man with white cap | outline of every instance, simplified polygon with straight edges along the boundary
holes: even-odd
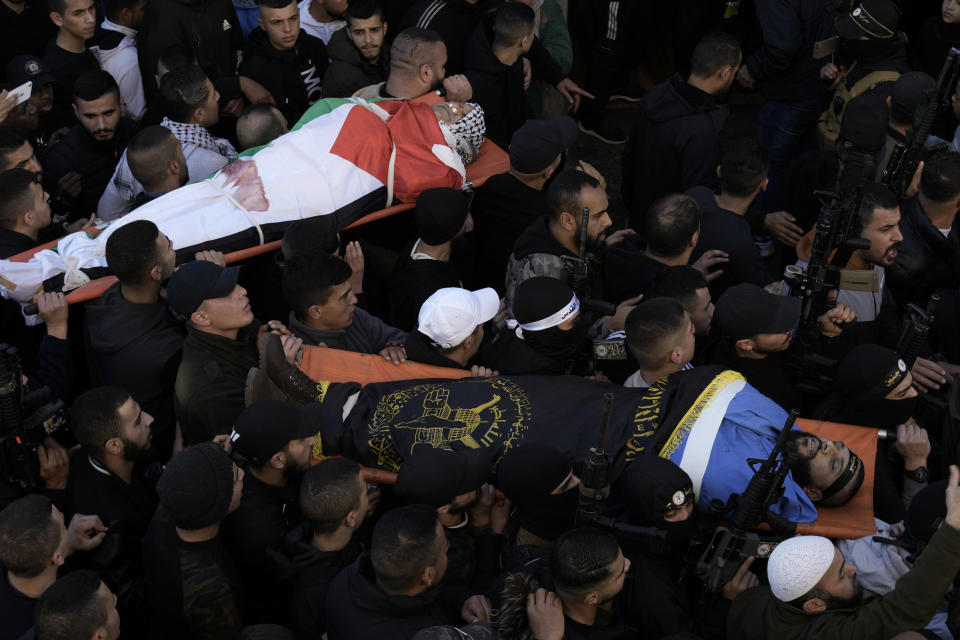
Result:
[[[746,592],[732,603],[727,623],[727,636],[731,638],[775,638],[782,640],[793,638],[841,639],[868,638],[892,638],[904,632],[923,628],[930,620],[960,569],[960,469],[951,465],[949,482],[946,491],[946,517],[912,567],[887,595],[862,602],[863,590],[858,581],[856,567],[848,562],[828,539],[816,536],[799,536],[782,542],[770,556],[767,571],[770,587],[757,587]]]
[[[475,291],[453,287],[439,289],[424,302],[419,312],[417,329],[408,335],[405,344],[408,360],[451,368],[470,369],[473,375],[479,377],[497,375],[496,371],[477,365],[470,365],[470,361],[478,352],[484,336],[483,324],[492,319],[500,311],[500,300],[494,288],[486,288]]]

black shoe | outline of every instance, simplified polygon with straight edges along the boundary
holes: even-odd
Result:
[[[581,120],[578,124],[579,130],[585,134],[596,138],[608,144],[618,145],[626,142],[627,136],[615,130],[609,126],[608,121],[605,119],[599,122],[596,126],[589,126]]]
[[[260,369],[278,389],[282,393],[286,395],[290,401],[302,403],[317,402],[322,402],[324,391],[318,383],[313,380],[298,368],[287,361],[284,352],[280,336],[268,332],[262,337],[260,353]]]
[[[641,87],[629,86],[612,91],[609,97],[609,101],[623,101],[633,103],[639,102],[645,93],[645,89]]]

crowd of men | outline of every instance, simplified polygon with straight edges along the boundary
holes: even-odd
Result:
[[[118,279],[97,298],[71,308],[56,282],[35,296],[38,324],[10,300],[0,300],[3,342],[17,350],[0,354],[0,639],[183,638],[357,639],[960,638],[960,398],[960,85],[950,48],[960,45],[960,1],[702,0],[652,14],[673,37],[675,74],[641,89],[645,3],[602,0],[316,0],[0,0],[0,260],[82,229],[115,220],[282,136],[321,98],[429,100],[482,106],[488,140],[508,152],[509,168],[475,189],[431,188],[420,194],[412,211],[346,231],[322,215],[289,224],[280,251],[230,266],[219,250],[180,256],[162,227],[141,219],[115,229],[104,246],[109,273]],[[805,417],[884,430],[875,457],[800,430],[788,436],[782,455],[791,473],[770,509],[801,520],[867,495],[879,534],[861,539],[791,536],[764,557],[748,556],[713,590],[696,569],[698,555],[753,474],[746,460],[771,453],[785,414],[795,408]],[[720,378],[757,390],[724,407],[735,430],[687,438],[684,456],[633,442],[627,457],[614,450],[606,488],[584,487],[584,423],[600,423],[601,397],[619,387],[611,432],[625,432],[634,411],[672,403],[657,416],[699,414],[715,399],[705,386]],[[324,349],[366,354],[402,371],[429,364],[467,382],[393,382],[380,386],[311,380],[301,369],[306,350],[322,360]],[[846,213],[852,242],[827,248],[844,258],[844,277],[821,291],[795,274],[814,267],[838,210]],[[70,411],[26,431],[38,389]],[[603,172],[586,161],[580,135],[600,141]],[[597,525],[588,504],[643,534]],[[410,447],[373,434],[375,429],[409,433]],[[920,161],[896,181],[904,151]],[[630,132],[617,130],[622,113],[631,113]],[[826,303],[810,317],[811,300],[822,293]],[[585,82],[569,78],[576,59]]]

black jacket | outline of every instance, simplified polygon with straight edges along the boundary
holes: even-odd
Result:
[[[518,58],[511,67],[504,64],[494,55],[491,46],[491,41],[483,25],[479,25],[467,42],[464,55],[466,74],[473,88],[473,100],[483,108],[486,120],[486,137],[503,148],[508,148],[512,135],[530,116],[530,111],[523,85],[524,74],[522,58]]]
[[[666,265],[647,256],[644,251],[645,244],[639,235],[630,235],[606,251],[604,266],[604,278],[606,299],[616,304],[638,295],[650,296],[657,277],[667,269]]]
[[[428,259],[415,260],[409,256],[412,247],[405,247],[403,256],[397,264],[389,281],[390,325],[404,331],[411,331],[417,327],[419,312],[423,302],[439,289],[462,286],[460,278],[454,263]]]
[[[312,531],[309,523],[304,523],[290,531],[279,548],[267,548],[267,554],[271,562],[275,566],[278,579],[285,588],[283,593],[288,594],[287,615],[287,624],[299,639],[308,640],[321,637],[327,631],[326,604],[331,585],[338,573],[353,563],[360,555],[362,548],[355,536],[343,550],[323,552],[311,546]]]
[[[122,296],[120,283],[115,283],[98,298],[87,304],[85,310],[85,341],[90,356],[91,382],[95,385],[118,385],[126,389],[148,414],[155,418],[154,432],[173,432],[175,417],[173,411],[174,386],[186,332],[169,311],[164,300],[151,304],[131,303]]]
[[[293,125],[313,103],[325,96],[321,83],[328,64],[328,53],[323,41],[301,30],[297,42],[291,50],[279,51],[271,45],[265,32],[259,27],[250,32],[248,54],[241,65],[239,73],[260,83],[272,94],[277,106],[287,119],[289,125]]]
[[[545,193],[527,186],[508,172],[490,177],[476,192],[470,211],[475,223],[474,231],[477,259],[471,289],[493,286],[502,297],[505,289],[504,282],[507,261],[516,240],[535,219],[548,213]]]
[[[349,97],[358,89],[385,81],[389,71],[389,45],[384,42],[378,63],[368,62],[347,35],[346,29],[338,29],[331,37],[327,46],[330,63],[323,77],[323,89],[325,97]]]
[[[418,331],[414,330],[408,334],[404,344],[408,360],[415,362],[436,366],[459,369],[465,369],[460,364],[440,354],[436,347],[431,344],[429,338]]]
[[[405,15],[395,31],[396,34],[408,27],[421,27],[437,32],[445,40],[447,52],[446,72],[448,76],[464,72],[464,47],[479,24],[492,16],[501,0],[481,0],[475,3],[465,0],[419,0]]]
[[[136,132],[138,125],[132,120],[122,117],[112,140],[104,142],[97,141],[86,128],[79,124],[75,125],[62,140],[50,148],[44,160],[43,171],[44,188],[49,193],[57,193],[59,180],[67,173],[75,171],[81,175],[82,184],[81,193],[72,211],[76,218],[85,217],[96,211],[99,200],[110,180],[118,162],[130,140]]]
[[[47,42],[56,34],[57,29],[49,17],[48,3],[41,0],[32,0],[24,3],[22,12],[16,13],[5,4],[0,3],[0,68],[5,70],[8,64],[15,56],[25,54],[41,57]]]
[[[734,348],[727,340],[721,340],[717,345],[712,358],[708,361],[712,364],[719,364],[742,374],[747,381],[759,391],[788,411],[794,408],[802,409],[800,395],[793,382],[788,378],[782,361],[778,353],[772,353],[761,359],[754,359],[739,357]]]
[[[717,182],[716,168],[719,163],[719,134],[728,111],[717,106],[713,96],[689,84],[676,73],[666,81],[648,90],[641,100],[630,136],[625,145],[621,161],[623,180],[622,195],[631,212],[630,223],[642,233],[641,224],[646,211],[655,200],[666,194],[686,191],[696,186],[712,186]]]
[[[721,265],[723,274],[709,283],[710,292],[712,300],[718,300],[720,296],[728,287],[742,283],[752,283],[762,287],[773,281],[766,269],[759,251],[753,239],[749,224],[744,216],[720,207],[713,192],[708,187],[696,187],[686,193],[697,201],[701,214],[701,227],[698,241],[691,256],[692,262],[709,250],[717,249],[725,251],[729,257],[729,261]]]
[[[241,58],[240,53],[244,43],[241,29],[233,3],[226,0],[156,0],[148,3],[142,27],[138,35],[138,55],[143,78],[152,79],[157,72],[157,63],[161,55],[172,45],[181,45],[191,52],[208,75],[221,95],[221,105],[241,95],[237,68]],[[148,98],[158,93],[156,82],[146,81],[143,86]]]
[[[955,217],[948,238],[944,236],[932,223],[923,211],[918,198],[914,197],[903,204],[900,228],[903,238],[894,264],[887,268],[888,282],[892,295],[901,306],[912,302],[924,307],[931,294],[939,288],[955,288],[960,282],[960,233],[959,216]]]
[[[438,589],[432,589],[418,596],[390,596],[377,587],[369,555],[365,552],[357,561],[342,571],[333,582],[327,600],[328,640],[407,640],[423,628],[453,623],[440,610],[437,605]]]
[[[768,100],[790,103],[814,99],[822,95],[824,88],[818,74],[825,61],[813,58],[813,47],[816,42],[831,37],[833,30],[835,0],[756,0],[756,11],[762,33],[762,41],[759,49],[749,54],[745,52],[744,61],[762,94]]]

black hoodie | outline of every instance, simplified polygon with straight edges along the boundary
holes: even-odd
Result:
[[[641,99],[633,127],[622,156],[623,198],[631,213],[630,223],[642,233],[642,227],[638,228],[648,207],[660,197],[672,193],[684,192],[696,186],[712,186],[717,182],[716,169],[719,163],[719,135],[727,110],[718,108],[713,96],[691,85],[679,75],[675,74],[666,81],[650,89]]]
[[[439,589],[433,588],[417,596],[389,595],[378,587],[369,554],[365,552],[359,559],[340,573],[332,584],[327,600],[328,640],[407,640],[422,629],[437,625],[456,624],[444,615],[437,604]]]
[[[464,55],[466,74],[473,88],[473,100],[483,108],[486,119],[486,137],[503,148],[508,148],[512,135],[531,115],[523,85],[524,75],[522,58],[518,58],[512,66],[507,66],[498,59],[493,52],[490,39],[483,25],[479,25],[467,43]]]
[[[268,548],[267,555],[276,568],[278,582],[289,586],[290,590],[287,618],[290,627],[298,638],[319,638],[327,631],[326,602],[331,585],[338,573],[356,560],[361,552],[361,546],[355,536],[344,549],[336,551],[321,551],[311,546],[312,532],[309,523],[305,523],[290,531],[280,549]]]
[[[432,30],[439,34],[446,43],[447,51],[446,72],[447,76],[464,73],[464,46],[479,24],[491,17],[502,0],[480,0],[474,3],[467,0],[420,0],[407,12],[395,33],[399,32],[409,27],[418,27]]]
[[[328,64],[327,50],[322,40],[311,35],[301,29],[296,43],[293,48],[281,51],[274,48],[262,28],[258,27],[251,32],[249,38],[249,54],[240,67],[240,74],[259,82],[272,94],[277,106],[287,119],[289,125],[295,124],[311,104],[325,96],[321,83]]]

